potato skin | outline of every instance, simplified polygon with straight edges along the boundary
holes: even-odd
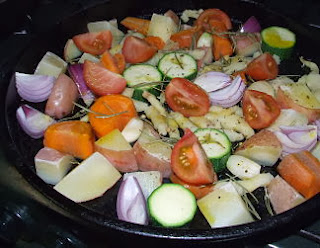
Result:
[[[71,113],[73,108],[73,102],[76,101],[79,96],[78,90],[75,84],[71,78],[64,74],[60,74],[56,81],[51,93],[46,104],[45,112],[46,114],[55,118],[60,119]]]

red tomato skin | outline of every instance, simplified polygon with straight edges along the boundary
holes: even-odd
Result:
[[[246,90],[243,97],[242,104],[243,111],[245,119],[248,123],[253,129],[262,129],[267,127],[271,125],[277,118],[280,114],[280,109],[275,99],[271,96],[265,93],[253,90]]]
[[[112,42],[112,34],[110,30],[104,30],[106,31],[87,33],[77,35],[72,38],[77,47],[83,52],[89,53],[93,55],[100,55],[107,50],[111,48]]]
[[[144,40],[137,37],[131,36],[129,36],[125,39],[122,50],[122,54],[123,54],[127,63],[132,63],[132,64],[145,62],[151,58],[157,52],[157,48],[151,45]]]
[[[255,80],[264,80],[273,79],[277,77],[279,72],[279,69],[277,64],[275,60],[270,53],[263,53],[258,57],[251,61],[247,66],[246,70],[246,74]]]
[[[172,151],[171,158],[171,163],[172,171],[182,180],[188,183],[192,184],[201,185],[213,183],[215,181],[216,177],[214,170],[198,140],[194,133],[187,128],[184,135],[175,145]]]
[[[99,96],[107,95],[112,94],[118,94],[122,92],[126,86],[127,82],[122,76],[116,73],[110,71],[99,64],[86,60],[83,67],[83,73],[84,79],[87,85],[93,93]]]
[[[173,78],[167,86],[165,92],[165,97],[168,104],[171,109],[182,114],[186,117],[195,116],[202,116],[209,112],[210,104],[210,100],[208,95],[202,88],[186,79],[182,78]]]
[[[195,23],[196,26],[200,26],[207,30],[211,30],[210,29],[209,21],[212,19],[223,22],[228,30],[232,29],[232,24],[229,16],[223,11],[219,9],[213,8],[212,9],[208,9],[202,12],[198,18],[197,19]]]

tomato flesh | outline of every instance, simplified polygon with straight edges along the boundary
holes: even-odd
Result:
[[[112,94],[118,94],[122,92],[126,86],[126,80],[122,76],[107,69],[103,66],[90,61],[86,60],[83,67],[83,73],[84,79],[87,85],[93,93],[99,96],[107,95]]]
[[[252,128],[256,129],[260,129],[265,128],[271,125],[277,118],[280,114],[280,109],[277,104],[276,100],[271,96],[265,93],[253,90],[246,90],[243,97],[242,104],[243,111],[245,119]]]
[[[277,64],[275,60],[270,53],[264,53],[263,54],[251,61],[247,66],[246,70],[246,74],[255,80],[264,80],[273,79],[277,77],[279,72],[279,69]]]
[[[209,31],[210,29],[210,20],[216,20],[224,23],[225,27],[229,30],[232,29],[232,25],[231,21],[229,17],[226,13],[219,9],[214,8],[212,9],[208,9],[202,12],[195,22],[195,25],[199,27],[203,27],[204,29]]]
[[[214,182],[216,177],[215,173],[211,164],[208,159],[197,138],[194,133],[187,129],[184,135],[175,145],[172,151],[171,157],[171,161],[172,171],[182,180],[188,183],[195,184],[209,184]]]
[[[131,36],[129,36],[125,39],[122,50],[122,54],[124,55],[126,62],[135,64],[136,63],[141,63],[146,61],[150,59],[157,52],[157,48],[156,47],[151,45],[147,42],[144,40],[137,37]]]
[[[182,78],[173,78],[167,86],[165,91],[165,95],[166,101],[171,109],[182,114],[186,117],[193,116],[201,116],[206,114],[209,110],[210,104],[210,100],[206,92],[201,88],[195,84],[186,79]]]
[[[107,50],[111,48],[112,40],[112,33],[108,30],[104,30],[106,31],[87,33],[77,35],[72,38],[77,47],[83,52],[89,53],[93,55],[100,55]]]

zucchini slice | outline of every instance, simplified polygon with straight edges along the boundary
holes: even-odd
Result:
[[[212,128],[200,128],[195,131],[195,133],[205,152],[210,161],[213,165],[214,169],[217,173],[222,171],[226,168],[226,164],[228,159],[231,154],[231,149],[232,145],[227,135],[219,130]]]
[[[288,59],[291,55],[296,42],[296,38],[294,33],[287,29],[282,27],[274,26],[272,26],[265,29],[261,32],[262,38],[262,45],[261,47],[263,52],[268,52],[272,54],[275,54],[279,56],[281,60]]]
[[[164,55],[160,60],[158,64],[158,68],[162,74],[163,74],[166,79],[171,79],[176,77],[185,78],[191,80],[195,78],[197,74],[198,69],[197,68],[197,63],[195,59],[190,55],[183,52],[172,52]]]
[[[132,65],[125,70],[123,74],[124,77],[127,81],[127,85],[130,87],[134,88],[134,91],[132,97],[133,99],[141,101],[146,101],[142,95],[143,91],[147,91],[146,90],[155,95],[160,95],[160,90],[156,88],[160,85],[156,82],[161,82],[162,80],[162,75],[157,68],[151,65],[145,64],[135,64],[137,65]],[[151,84],[147,86],[143,86],[139,87],[139,84],[150,83],[151,83],[154,82],[155,84]]]
[[[147,201],[148,210],[152,221],[154,224],[166,227],[180,227],[188,223],[193,219],[197,209],[197,204],[195,196],[189,190],[178,184],[165,183],[152,192]]]

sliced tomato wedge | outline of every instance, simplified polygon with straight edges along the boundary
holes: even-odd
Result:
[[[129,36],[125,39],[122,50],[122,54],[124,55],[126,62],[135,64],[136,63],[141,63],[146,61],[150,59],[157,52],[157,48],[144,40],[137,37],[131,36]]]
[[[171,109],[182,114],[186,117],[195,116],[201,116],[206,114],[209,110],[210,105],[210,101],[209,97],[205,91],[197,85],[184,78],[173,78],[167,86],[165,91],[165,95],[166,101]]]
[[[77,35],[72,38],[77,47],[83,52],[89,53],[93,55],[100,55],[107,50],[111,48],[112,40],[112,33],[108,30],[104,30],[106,31],[87,33]]]
[[[253,90],[246,90],[243,97],[242,102],[242,106],[245,119],[252,128],[256,129],[260,129],[265,128],[271,125],[277,118],[280,114],[280,109],[275,99],[271,96],[265,93]]]
[[[86,60],[83,67],[83,73],[84,79],[87,85],[91,90],[95,94],[99,96],[107,95],[112,94],[118,94],[122,92],[126,86],[126,80],[122,76],[107,69],[103,66],[90,61]]]
[[[172,151],[171,158],[171,163],[172,171],[182,180],[188,183],[201,185],[202,184],[208,184],[213,183],[216,177],[214,170],[198,140],[194,133],[187,128],[184,135],[175,145]]]
[[[279,72],[279,69],[277,64],[275,60],[270,53],[263,53],[258,57],[251,61],[247,66],[246,70],[246,74],[255,80],[265,80],[272,79],[276,78]]]
[[[210,29],[210,20],[214,19],[224,23],[226,28],[229,30],[232,29],[232,25],[230,17],[223,11],[219,9],[213,8],[212,9],[208,9],[202,12],[195,22],[195,25],[199,27],[203,27],[204,29],[209,31]]]

